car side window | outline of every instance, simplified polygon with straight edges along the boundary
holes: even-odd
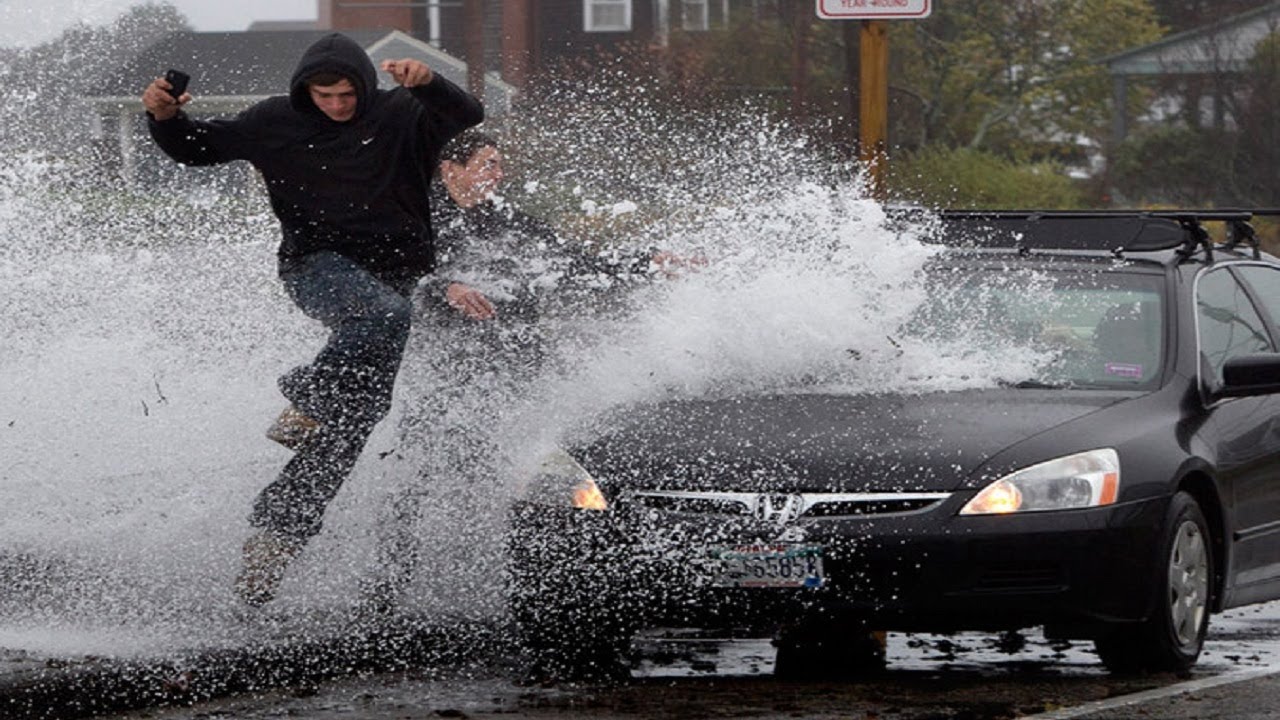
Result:
[[[1197,287],[1197,309],[1200,352],[1215,383],[1221,383],[1221,369],[1228,359],[1242,355],[1275,351],[1263,322],[1243,288],[1225,267],[1208,271],[1200,277]]]
[[[1280,268],[1276,268],[1262,265],[1235,265],[1234,270],[1241,275],[1267,313],[1273,323],[1280,323]]]

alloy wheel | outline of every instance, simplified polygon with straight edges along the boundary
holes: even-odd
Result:
[[[1180,645],[1187,646],[1197,642],[1207,608],[1209,583],[1208,572],[1209,561],[1208,550],[1204,537],[1196,523],[1186,519],[1179,527],[1172,547],[1169,565],[1169,593],[1171,626]]]

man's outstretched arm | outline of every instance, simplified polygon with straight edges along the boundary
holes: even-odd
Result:
[[[195,166],[210,165],[229,161],[235,158],[217,149],[209,133],[215,129],[211,123],[192,121],[182,109],[192,98],[191,94],[186,92],[175,98],[169,92],[172,86],[164,77],[157,78],[144,90],[141,99],[148,116],[148,129],[154,141],[172,159],[182,164]]]
[[[382,70],[391,74],[396,83],[409,89],[413,95],[426,109],[435,126],[436,132],[447,140],[462,130],[480,123],[484,118],[484,109],[479,100],[420,61],[412,59],[384,60],[381,65]]]

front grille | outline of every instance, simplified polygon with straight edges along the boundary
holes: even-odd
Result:
[[[913,498],[834,500],[819,500],[805,515],[815,517],[844,517],[909,513],[924,510],[933,506],[940,502],[938,498],[914,497]]]
[[[828,518],[884,516],[924,512],[940,504],[949,497],[949,493],[752,493],[653,490],[627,493],[625,497],[628,501],[645,508],[666,512],[725,516],[754,517],[763,520],[785,522],[802,518]]]
[[[669,512],[732,516],[751,515],[752,507],[736,499],[726,498],[672,496],[653,494],[644,494],[637,498],[638,503],[649,508]]]

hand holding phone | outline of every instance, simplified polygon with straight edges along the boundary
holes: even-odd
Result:
[[[172,87],[167,91],[175,100],[180,98],[187,88],[190,79],[189,75],[181,71],[173,69],[168,69],[164,78]]]

